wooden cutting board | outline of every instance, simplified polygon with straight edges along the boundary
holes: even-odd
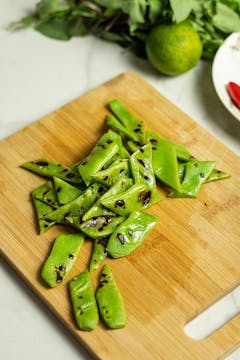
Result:
[[[240,319],[239,315],[207,338],[201,341],[191,340],[183,331],[184,325],[197,315],[239,284],[240,274],[240,225],[239,221],[240,207],[240,162],[238,157],[155,90],[139,76],[133,73],[124,73],[27,127],[1,142],[1,252],[21,276],[76,337],[96,358],[105,360],[130,359],[146,360],[151,359],[209,360],[216,359],[233,350],[240,342]],[[145,121],[146,125],[163,136],[185,145],[193,155],[203,160],[211,159],[218,161],[218,167],[232,174],[231,179],[207,184],[202,188],[198,199],[166,199],[150,209],[151,213],[158,215],[161,219],[158,225],[145,241],[142,246],[128,257],[116,260],[107,259],[125,300],[128,317],[127,327],[120,330],[106,330],[102,324],[90,333],[78,330],[74,323],[69,300],[67,282],[54,289],[47,289],[41,281],[39,275],[41,267],[50,250],[52,242],[57,235],[70,230],[63,227],[55,227],[42,236],[38,235],[30,193],[34,188],[43,183],[43,179],[19,167],[20,163],[42,157],[47,157],[67,165],[74,163],[86,155],[106,129],[104,118],[107,112],[106,104],[113,98],[117,98],[124,102],[129,108]],[[87,266],[92,246],[91,241],[86,241],[76,264],[69,277],[69,280]],[[94,273],[95,287],[99,272]]]

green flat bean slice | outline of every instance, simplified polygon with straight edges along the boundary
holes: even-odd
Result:
[[[70,271],[84,242],[84,238],[82,234],[63,234],[58,236],[54,242],[51,252],[49,256],[44,264],[41,272],[41,276],[45,283],[51,287],[55,287],[61,283],[66,277]]]
[[[225,172],[221,170],[215,169],[213,169],[209,176],[205,181],[205,183],[213,181],[221,180],[223,179],[230,178],[231,176],[230,174]]]
[[[81,184],[83,183],[82,179],[77,172],[75,172],[69,168],[63,165],[57,163],[46,158],[42,158],[33,161],[22,163],[21,167],[42,176],[51,178],[55,176],[60,178],[72,184]]]
[[[34,198],[40,200],[45,203],[49,205],[53,208],[57,208],[59,206],[56,194],[55,189],[54,189],[51,181],[48,181],[46,182],[34,190],[33,189],[32,196]]]
[[[136,141],[138,141],[141,143],[145,142],[144,141],[145,131],[145,126],[142,120],[141,120],[137,117],[128,109],[117,99],[113,99],[109,104],[109,108],[113,113],[120,121],[124,127],[130,130],[131,132],[136,134]]]
[[[114,231],[110,238],[106,249],[109,256],[116,258],[122,257],[128,255],[136,249],[143,241],[156,224],[158,220],[158,217],[148,214],[142,212],[138,212],[134,211],[130,215],[125,221],[120,224],[118,228]]]
[[[116,142],[119,148],[119,154],[121,159],[126,159],[130,157],[130,155],[127,150],[124,146],[122,142],[122,138],[121,137],[117,132],[113,131],[111,129],[108,131],[109,139],[110,139],[115,142]]]
[[[128,216],[132,212],[136,210],[138,211],[144,208],[149,207],[152,195],[151,189],[146,185],[141,183],[137,183],[132,186],[127,190],[120,194],[115,195],[105,199],[101,200],[101,204],[106,207],[118,214],[122,216]]]
[[[108,187],[110,187],[114,185],[120,178],[128,178],[130,174],[129,171],[129,163],[127,159],[123,159],[113,162],[107,169],[99,171],[95,174],[92,177],[93,180],[103,184],[104,185]]]
[[[153,151],[153,166],[155,175],[159,180],[163,182],[167,185],[178,191],[180,191],[181,188],[178,173],[178,165],[175,146],[170,142],[166,141],[162,141],[159,144],[152,147]]]
[[[181,184],[181,192],[174,191],[170,192],[169,197],[183,197],[196,198],[199,192],[201,187],[205,182],[208,177],[216,166],[216,161],[200,161],[195,159],[186,163],[185,167],[186,166],[184,178]]]
[[[70,296],[71,298],[75,319],[78,326],[81,330],[90,331],[95,329],[99,321],[99,317],[97,304],[94,292],[90,273],[86,270],[80,274],[72,279],[69,283]]]
[[[80,189],[74,186],[59,178],[55,177],[53,178],[55,191],[59,205],[64,205],[74,200],[78,197],[83,193],[83,190]]]
[[[175,146],[177,158],[182,161],[189,161],[192,157],[191,153],[182,145],[174,142],[170,140],[166,139],[155,133],[150,131],[146,131],[146,141],[151,143],[153,147],[157,146],[157,145],[161,144],[162,140],[164,143],[165,141],[169,142]]]
[[[102,185],[97,183],[94,183],[87,188],[79,197],[72,201],[66,204],[61,206],[57,209],[48,214],[43,218],[46,220],[50,220],[55,221],[59,223],[69,223],[67,220],[72,217],[72,219],[77,218],[81,218],[93,204],[107,189]],[[72,226],[74,223],[70,223]]]
[[[159,194],[157,190],[155,178],[152,163],[152,149],[150,143],[142,147],[131,155],[130,160],[130,164],[134,181],[136,183],[143,183],[147,185],[151,189],[152,193],[151,199],[149,204],[151,205],[163,199],[163,196]]]
[[[82,178],[87,186],[91,183],[92,177],[93,173],[94,174],[103,168],[103,166],[112,161],[114,157],[117,153],[119,149],[117,143],[112,140],[109,133],[105,133],[98,142],[87,157],[84,159],[78,167],[78,170]]]
[[[36,211],[38,224],[39,234],[43,234],[44,233],[48,230],[52,228],[56,223],[55,221],[48,221],[42,218],[44,217],[45,215],[53,211],[53,208],[49,205],[45,203],[38,199],[34,198],[33,199],[34,206]]]
[[[121,124],[121,122],[117,120],[117,118],[111,114],[107,114],[106,118],[107,120],[107,125],[120,133],[125,135],[128,139],[135,141],[138,141],[139,139],[139,135],[133,132],[128,128]]]
[[[111,187],[108,191],[103,194],[83,216],[82,220],[85,221],[91,218],[104,215],[114,216],[115,214],[116,213],[108,209],[101,204],[102,200],[106,199],[114,195],[120,194],[132,186],[132,179],[130,178],[123,178],[125,179],[121,179]]]
[[[116,217],[108,216],[102,216],[98,217],[95,217],[85,222],[84,222],[79,225],[79,229],[84,233],[90,237],[94,239],[102,238],[111,235],[118,225],[122,223],[125,219],[125,218],[120,216]]]
[[[101,238],[99,239],[95,239],[92,253],[89,265],[89,271],[91,272],[97,269],[102,262],[104,261],[107,256],[106,248],[108,240],[108,238]]]
[[[115,329],[122,328],[126,326],[126,321],[127,321],[125,308],[122,296],[118,287],[114,279],[111,271],[109,265],[104,265],[101,273],[99,286],[96,294],[96,298],[100,314],[101,317],[105,324],[108,328]]]

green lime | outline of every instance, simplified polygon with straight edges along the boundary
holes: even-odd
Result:
[[[146,41],[146,51],[149,62],[159,71],[164,74],[171,75],[177,75],[185,72],[194,67],[200,59],[202,52],[202,44],[198,34],[190,23],[185,21],[178,24],[168,25],[163,24],[155,27],[150,31]]]

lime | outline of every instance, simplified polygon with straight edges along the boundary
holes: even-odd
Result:
[[[146,41],[146,51],[149,62],[159,71],[164,74],[171,75],[177,75],[185,72],[194,67],[200,59],[202,52],[202,44],[199,35],[188,21],[185,21],[178,24],[167,25],[163,24],[155,27],[150,31]]]

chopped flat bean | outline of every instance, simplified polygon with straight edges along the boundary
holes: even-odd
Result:
[[[55,191],[58,201],[59,205],[64,205],[74,200],[78,197],[83,193],[83,190],[80,189],[70,184],[59,178],[53,177]]]
[[[198,194],[201,187],[204,183],[215,167],[217,162],[213,161],[200,161],[195,159],[186,163],[186,166],[184,178],[181,184],[181,189],[179,192],[175,190],[171,192],[168,196],[171,197],[183,197],[196,198]]]
[[[122,328],[126,326],[126,313],[124,303],[119,289],[114,279],[109,266],[105,264],[101,272],[100,283],[96,294],[96,298],[100,314],[101,317],[105,324],[108,328],[115,329]]]
[[[118,214],[122,216],[128,216],[132,212],[136,210],[138,211],[149,206],[151,199],[152,195],[152,191],[147,185],[140,183],[134,185],[124,192],[120,194],[112,196],[101,201],[101,204],[106,207]]]
[[[74,312],[76,322],[79,328],[86,331],[90,331],[96,328],[99,321],[98,309],[93,288],[92,283],[91,276],[87,269],[80,274],[72,279],[69,284],[70,294]]]
[[[152,149],[150,143],[142,147],[131,155],[130,162],[132,173],[133,178],[135,183],[142,183],[147,185],[151,189],[152,193],[151,199],[149,204],[151,205],[163,199],[163,196],[160,195],[157,190],[155,178],[152,163]]]
[[[100,239],[95,239],[92,253],[89,266],[89,271],[91,272],[97,269],[107,256],[106,248],[108,240],[108,238],[102,238]]]
[[[127,220],[121,223],[113,233],[110,238],[106,249],[108,254],[113,258],[117,258],[129,255],[132,252],[140,245],[148,234],[156,224],[159,219],[155,216],[141,212],[135,212],[137,211],[131,213]]]
[[[81,184],[83,183],[82,179],[77,172],[75,172],[69,168],[50,160],[46,158],[42,158],[33,161],[22,163],[21,167],[31,171],[39,175],[52,178],[53,176],[58,177],[72,184]]]
[[[84,242],[83,234],[63,234],[58,236],[54,242],[51,252],[48,258],[44,264],[41,272],[41,276],[44,281],[51,287],[55,287],[61,283],[66,277],[70,271]]]
[[[129,131],[136,134],[136,138],[131,140],[135,140],[135,139],[141,143],[145,142],[144,141],[145,131],[145,126],[143,122],[143,121],[138,118],[117,99],[113,99],[115,100],[110,101],[109,106],[110,109],[113,113],[120,121],[125,128],[129,129]]]
[[[110,138],[109,133],[105,133],[98,142],[87,157],[84,159],[78,167],[78,170],[82,178],[87,186],[91,183],[91,176],[103,168],[103,167],[107,162],[112,161],[119,149],[118,145]]]

